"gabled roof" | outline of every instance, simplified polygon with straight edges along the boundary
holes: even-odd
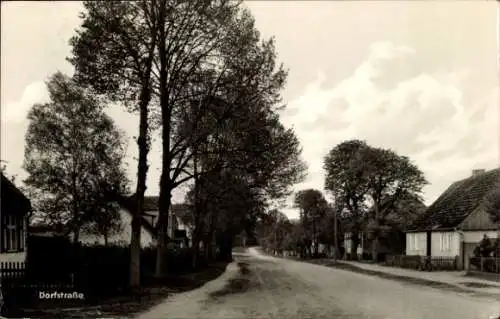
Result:
[[[135,194],[133,194],[129,196],[119,196],[117,200],[118,204],[124,208],[124,210],[132,215],[132,213],[135,209],[134,204],[135,206],[135,203],[134,198]],[[148,219],[143,216],[141,220],[141,224],[152,236],[156,236],[157,233],[155,228]],[[146,201],[145,199],[145,203],[146,205]]]
[[[189,225],[193,225],[194,221],[194,217],[192,213],[191,207],[187,204],[183,203],[179,204],[172,204],[171,207],[171,213],[172,213],[180,219],[184,224]]]
[[[31,203],[29,199],[1,172],[1,182],[0,186],[1,198],[1,210],[10,211],[25,214],[31,211]]]
[[[157,216],[159,210],[158,206],[159,196],[144,196],[144,215],[142,219],[143,226],[151,233],[156,236],[156,229],[151,223],[150,219],[144,217],[147,216]],[[193,224],[193,217],[189,208],[188,204],[172,204],[170,211],[176,216],[181,219],[182,222],[188,225]],[[123,208],[131,214],[134,209],[134,194],[126,197],[120,197],[119,203]]]
[[[460,225],[476,208],[483,203],[488,194],[497,184],[500,180],[500,167],[453,183],[448,188],[426,211],[421,217],[417,219],[409,229],[411,231],[437,230],[452,229]]]

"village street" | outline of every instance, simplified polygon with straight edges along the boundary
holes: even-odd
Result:
[[[230,264],[226,273],[217,279],[196,290],[174,296],[138,317],[142,319],[177,318],[202,318],[206,319],[227,318],[381,318],[387,319],[448,318],[480,319],[488,318],[500,312],[500,302],[493,297],[442,290],[418,285],[408,284],[338,269],[264,256],[254,249],[250,249],[244,254],[235,254],[235,262]]]

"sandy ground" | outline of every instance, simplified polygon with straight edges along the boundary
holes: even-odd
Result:
[[[260,255],[256,249],[250,249],[246,254],[235,254],[235,262],[229,265],[226,273],[217,279],[196,290],[174,296],[138,317],[142,319],[160,319],[195,318],[204,319],[229,318],[233,319],[260,318],[316,318],[320,319],[339,318],[365,319],[369,318],[392,319],[443,318],[486,319],[500,312],[500,301],[484,295],[480,297],[473,294],[458,293],[417,285],[403,283],[337,269]]]

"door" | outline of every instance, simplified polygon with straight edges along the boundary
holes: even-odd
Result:
[[[427,231],[426,236],[426,256],[429,257],[431,256],[432,248],[432,244],[431,246],[432,240],[432,233],[431,231]]]

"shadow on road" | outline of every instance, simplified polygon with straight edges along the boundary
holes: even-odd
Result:
[[[252,271],[250,269],[248,263],[244,262],[238,262],[237,265],[239,269],[238,274],[236,278],[229,279],[225,286],[221,289],[213,292],[209,294],[210,298],[219,298],[231,294],[241,293],[249,290],[253,286],[255,285],[251,280]]]
[[[475,288],[499,288],[499,286],[497,285],[493,285],[484,283],[472,282],[463,282],[459,283],[461,284],[468,287]]]

